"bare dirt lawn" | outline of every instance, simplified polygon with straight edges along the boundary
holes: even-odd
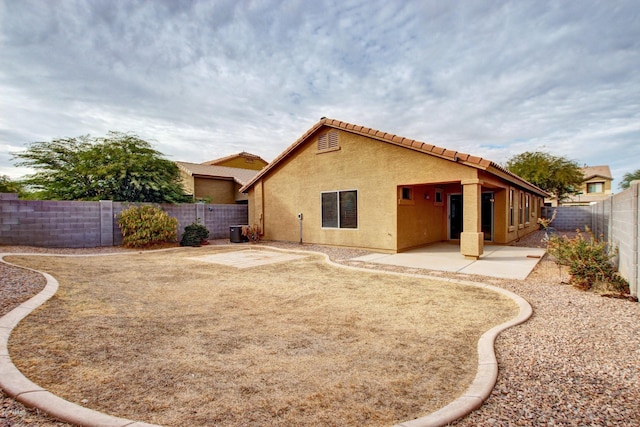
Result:
[[[12,334],[9,345],[13,362],[31,380],[66,399],[117,416],[166,425],[216,426],[301,425],[390,425],[424,415],[456,399],[473,380],[477,367],[477,340],[483,332],[515,316],[517,309],[513,302],[490,290],[440,281],[350,270],[332,266],[316,255],[289,262],[244,269],[196,261],[189,258],[230,250],[205,246],[158,252],[86,257],[32,256],[9,256],[7,261],[51,273],[60,283],[60,290],[49,302],[26,318]]]

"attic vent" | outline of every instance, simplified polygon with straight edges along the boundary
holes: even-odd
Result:
[[[317,146],[318,151],[323,151],[340,149],[339,148],[338,131],[334,130],[329,131],[329,132],[319,135],[318,139]]]

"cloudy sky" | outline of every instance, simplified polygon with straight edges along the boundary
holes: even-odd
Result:
[[[324,116],[401,135],[502,163],[515,154],[538,149],[589,165],[610,164],[617,186],[623,174],[640,169],[640,4],[637,0],[495,1],[285,0],[281,1],[189,0],[0,0],[0,173],[16,178],[29,171],[14,167],[11,153],[23,149],[31,142],[83,135],[102,136],[111,130],[135,132],[172,160],[201,162],[246,150],[270,161]]]

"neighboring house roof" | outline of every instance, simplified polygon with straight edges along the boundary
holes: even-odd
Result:
[[[243,152],[204,162],[201,164],[206,165],[211,165],[215,166],[238,158],[255,160],[264,164],[265,165],[269,163],[263,159],[259,156],[243,151]]]
[[[361,135],[418,152],[455,162],[478,169],[487,171],[517,185],[546,197],[548,193],[534,185],[514,174],[498,164],[483,158],[443,148],[400,136],[332,119],[323,118],[311,128],[255,176],[250,182],[239,190],[246,193],[259,179],[266,175],[282,161],[290,155],[314,133],[323,126],[331,127],[355,134]]]
[[[241,186],[246,185],[259,172],[256,170],[209,165],[183,162],[175,162],[178,166],[181,169],[189,175],[195,177],[217,179],[232,179]]]
[[[608,165],[601,165],[599,166],[586,166],[582,168],[583,175],[585,181],[595,177],[601,177],[609,180],[613,180],[610,169]]]

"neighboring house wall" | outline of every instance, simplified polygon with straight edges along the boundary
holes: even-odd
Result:
[[[215,165],[221,166],[238,168],[256,170],[260,170],[264,168],[268,163],[261,159],[257,159],[250,157],[242,157],[238,156],[224,161],[215,162]]]
[[[195,191],[194,196],[196,199],[205,198],[211,203],[216,204],[232,204],[236,203],[236,194],[239,196],[235,182],[231,179],[226,180],[220,179],[199,178],[194,178],[196,191]]]
[[[251,169],[235,168],[224,166],[183,162],[176,162],[181,175],[183,188],[186,194],[190,194],[197,200],[204,200],[210,203],[221,204],[234,204],[236,203],[247,204],[247,195],[239,191],[243,184],[247,182],[255,176],[258,172]]]
[[[601,195],[605,194],[610,195],[612,192],[612,179],[596,176],[584,181],[581,190],[582,193],[586,195]]]
[[[559,205],[565,206],[584,206],[593,204],[607,199],[612,193],[612,179],[610,169],[606,164],[601,166],[586,166],[582,168],[584,178],[578,194],[570,196]],[[557,206],[558,204],[556,199],[548,199],[550,206]]]
[[[118,213],[135,204],[106,201],[94,202],[18,200],[16,194],[0,194],[0,244],[9,245],[22,245],[52,247],[92,247],[121,245],[122,237],[117,221]],[[164,204],[160,205],[169,215],[178,219],[178,239],[186,226],[198,220],[208,228],[211,239],[228,239],[230,235],[230,226],[247,224],[248,210],[246,205],[210,205],[198,204]]]
[[[181,168],[179,168],[180,177],[184,193],[188,195],[195,195],[195,181],[194,177]]]

